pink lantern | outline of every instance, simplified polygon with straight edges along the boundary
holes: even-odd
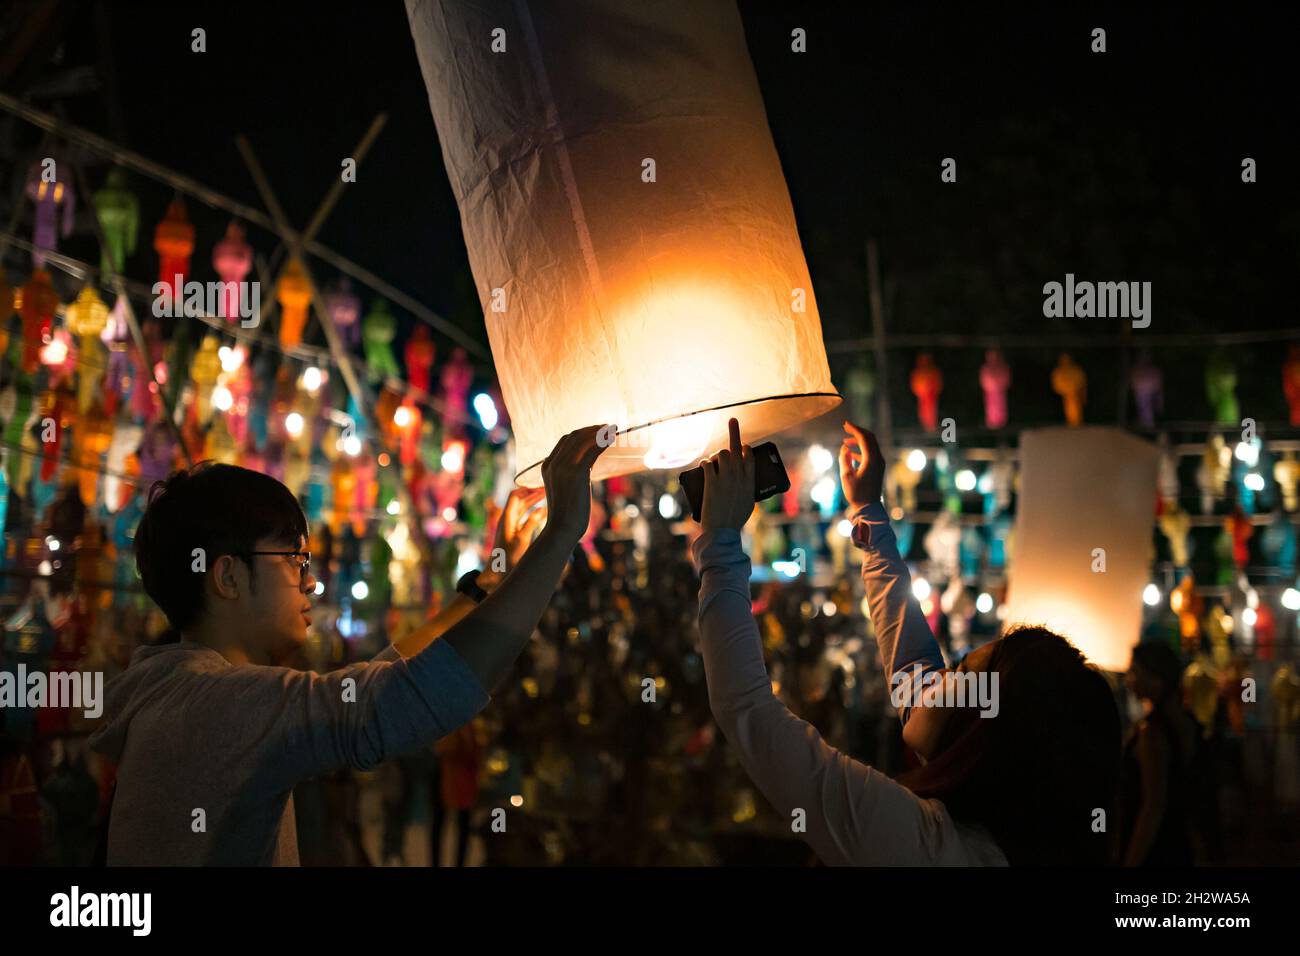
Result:
[[[991,349],[986,352],[986,359],[980,370],[980,383],[984,392],[985,420],[986,427],[993,429],[1005,427],[1008,417],[1008,406],[1006,394],[1011,381],[1011,371],[998,350]]]
[[[213,266],[223,282],[221,309],[221,314],[233,323],[240,315],[240,285],[252,267],[253,253],[251,246],[245,241],[245,231],[233,220],[228,226],[225,237],[213,247]]]

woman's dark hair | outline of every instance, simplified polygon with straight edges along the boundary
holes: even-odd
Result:
[[[956,822],[981,825],[988,831],[1012,865],[1103,864],[1110,860],[1110,839],[1097,820],[1114,823],[1113,803],[1121,753],[1121,722],[1114,695],[1106,677],[1063,637],[1042,627],[1019,626],[995,643],[986,671],[997,674],[998,715],[985,719],[976,708],[962,707],[952,713],[934,759],[898,779],[921,797],[940,799]]]
[[[206,568],[220,555],[238,555],[255,574],[250,554],[263,539],[283,543],[291,548],[308,535],[308,524],[298,501],[285,485],[269,476],[240,467],[205,461],[153,484],[134,541],[135,562],[146,592],[162,608],[174,630],[184,631],[197,620],[204,608],[204,574],[194,570],[196,549],[202,549]]]

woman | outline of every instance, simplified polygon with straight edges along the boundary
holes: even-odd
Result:
[[[1189,866],[1193,863],[1190,798],[1196,790],[1192,770],[1199,738],[1196,722],[1183,706],[1181,686],[1183,667],[1174,651],[1165,644],[1141,644],[1133,650],[1131,666],[1126,676],[1126,684],[1143,705],[1146,717],[1138,723],[1124,748],[1120,811],[1124,866]]]
[[[738,422],[730,421],[730,447],[706,461],[701,535],[691,549],[701,580],[699,616],[711,709],[752,779],[825,863],[857,865],[985,865],[1105,862],[1109,843],[1106,830],[1119,756],[1119,717],[1107,680],[1061,637],[1040,628],[1021,628],[969,654],[956,671],[945,670],[940,651],[911,592],[911,583],[880,500],[886,463],[874,436],[850,424],[840,454],[840,479],[853,512],[852,542],[864,552],[862,573],[879,651],[904,723],[903,740],[929,762],[897,781],[828,746],[810,725],[794,716],[773,693],[749,601],[749,560],[740,547],[740,531],[754,510],[752,449],[741,445]],[[973,678],[993,693],[977,707],[936,707],[924,687],[946,689]]]

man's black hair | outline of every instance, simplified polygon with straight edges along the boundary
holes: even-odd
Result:
[[[268,539],[295,548],[308,534],[308,525],[300,504],[286,486],[272,477],[245,468],[205,461],[153,484],[134,541],[135,562],[146,592],[162,608],[173,628],[181,632],[193,625],[204,609],[204,574],[193,569],[196,561],[195,549],[202,549],[205,568],[222,555],[238,556],[254,571],[251,553],[259,542]]]

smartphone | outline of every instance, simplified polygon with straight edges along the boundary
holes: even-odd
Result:
[[[752,447],[755,458],[755,502],[783,493],[790,489],[790,481],[776,445],[771,441]],[[692,518],[698,522],[701,518],[704,490],[704,480],[703,465],[679,474],[679,480],[690,506]]]

